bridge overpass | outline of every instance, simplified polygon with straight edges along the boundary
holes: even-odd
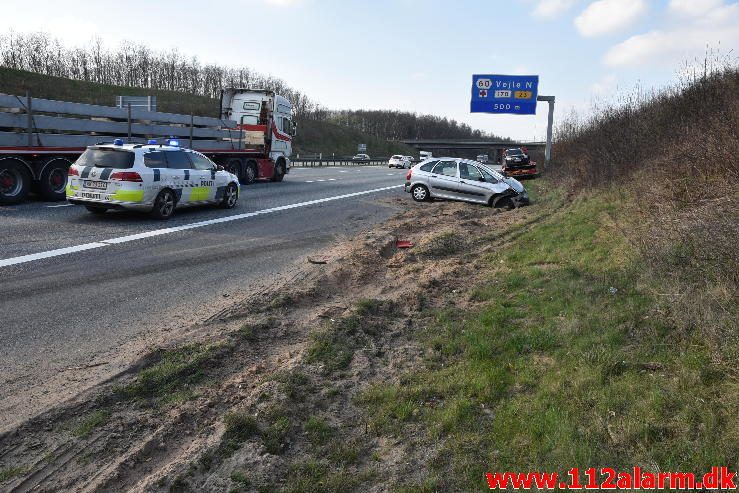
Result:
[[[525,147],[530,150],[545,150],[546,146],[546,142],[522,142],[481,139],[413,139],[409,140],[400,141],[420,151],[421,150],[434,152],[435,155],[440,154],[454,155],[459,153],[470,154],[470,151],[475,151],[475,155],[480,154],[486,154],[495,161],[498,162],[502,154],[505,149],[519,147]]]

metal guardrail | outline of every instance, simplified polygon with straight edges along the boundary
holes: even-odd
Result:
[[[387,166],[389,158],[381,158],[371,159],[367,161],[355,161],[350,158],[297,158],[291,162],[293,167],[310,167],[333,166],[375,166],[382,165]]]

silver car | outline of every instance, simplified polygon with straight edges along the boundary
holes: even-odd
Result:
[[[506,177],[479,162],[457,158],[432,158],[417,165],[410,169],[406,176],[405,191],[411,193],[412,198],[417,201],[424,201],[434,198],[439,198],[484,204],[494,207],[513,208],[528,204],[529,200],[528,194],[522,184],[515,179]]]

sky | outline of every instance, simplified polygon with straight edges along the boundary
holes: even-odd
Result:
[[[708,48],[735,59],[739,52],[739,2],[727,0],[397,0],[233,0],[225,2],[121,0],[1,0],[0,33],[42,31],[60,39],[67,46],[82,46],[99,36],[110,49],[127,39],[165,52],[174,48],[205,63],[247,67],[279,77],[330,109],[393,109],[444,116],[496,134],[523,140],[543,140],[546,134],[546,103],[539,103],[536,116],[473,114],[469,112],[472,74],[540,75],[539,94],[556,96],[555,123],[574,109],[582,115],[592,109],[594,102],[606,101],[639,85],[645,88],[660,88],[674,80],[683,65],[703,58]]]

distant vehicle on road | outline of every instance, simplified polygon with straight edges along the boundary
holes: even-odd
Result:
[[[520,148],[512,148],[506,150],[503,155],[501,166],[501,171],[507,176],[529,177],[533,177],[537,176],[536,162],[531,161],[529,154]]]
[[[167,145],[124,144],[122,140],[117,140],[112,144],[89,146],[69,169],[69,181],[66,187],[67,200],[73,204],[84,205],[91,213],[102,214],[111,209],[128,209],[150,212],[157,219],[170,219],[177,207],[207,204],[216,204],[228,210],[236,206],[239,196],[239,184],[237,176],[226,171],[199,152],[180,148],[174,140]]]
[[[488,155],[483,155],[478,155],[475,160],[483,164],[487,164],[489,163],[489,159]]]
[[[0,112],[0,206],[22,202],[33,188],[47,201],[64,200],[69,166],[86,150],[87,146],[120,138],[143,144],[154,135],[166,139],[174,136],[238,176],[242,184],[248,184],[260,179],[278,182],[289,172],[293,138],[296,134],[291,101],[269,90],[228,88],[222,91],[219,118],[152,112],[137,108],[127,109],[0,94],[0,107],[9,110]]]
[[[525,189],[521,183],[514,179],[505,177],[479,162],[456,158],[438,158],[423,162],[415,166],[407,173],[404,190],[410,193],[413,199],[420,202],[436,198],[465,201],[508,209],[528,204],[530,200]]]
[[[359,162],[363,162],[370,161],[370,156],[366,154],[360,153],[352,157],[352,161]]]
[[[407,167],[410,168],[412,167],[414,162],[415,162],[415,158],[412,156],[405,156],[407,159],[408,163]]]
[[[419,160],[422,161],[429,159],[433,157],[432,152],[428,151],[420,151],[419,154]]]
[[[392,155],[388,162],[388,168],[411,168],[410,160],[408,156],[398,155]]]

